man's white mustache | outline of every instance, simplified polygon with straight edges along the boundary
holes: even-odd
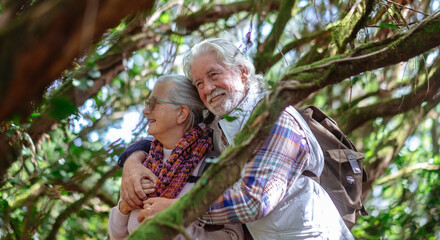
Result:
[[[207,102],[210,103],[212,99],[222,94],[223,94],[227,95],[227,91],[223,89],[219,88],[215,89],[212,93],[211,91],[211,94],[207,96]]]

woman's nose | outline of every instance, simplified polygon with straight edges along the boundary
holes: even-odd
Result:
[[[143,110],[142,111],[143,115],[147,115],[147,114],[151,113],[150,108],[147,106],[149,105],[145,106]]]

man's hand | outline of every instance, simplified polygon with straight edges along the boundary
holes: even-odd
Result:
[[[155,191],[154,186],[157,181],[157,177],[153,173],[151,170],[142,165],[142,163],[145,159],[146,153],[142,151],[136,151],[127,159],[124,165],[123,170],[121,185],[121,199],[127,203],[130,207],[135,208],[142,208],[142,201],[147,199],[146,193],[151,193]],[[143,185],[147,188],[144,192],[142,185]],[[151,182],[143,181],[141,179],[146,179]]]
[[[146,218],[154,215],[164,210],[178,200],[179,199],[170,199],[159,197],[157,198],[150,198],[142,203],[144,203],[144,209],[140,211],[138,217],[138,221],[141,222]]]

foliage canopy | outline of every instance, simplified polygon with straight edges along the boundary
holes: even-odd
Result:
[[[129,143],[144,138],[146,125],[139,114],[157,76],[168,73],[182,73],[180,65],[183,54],[196,42],[209,37],[223,37],[233,42],[250,58],[272,88],[271,94],[256,112],[235,143],[207,173],[204,181],[191,191],[195,205],[184,199],[134,234],[133,240],[148,232],[164,239],[176,233],[176,228],[170,228],[163,223],[171,218],[178,219],[173,224],[192,221],[226,188],[237,179],[240,168],[251,155],[255,144],[262,139],[282,108],[289,105],[315,104],[333,117],[361,151],[366,152],[365,164],[370,180],[364,187],[363,195],[370,215],[359,219],[352,232],[358,239],[434,239],[440,237],[440,191],[438,182],[440,165],[440,66],[440,0],[386,0],[324,0],[206,1],[202,0],[180,1],[155,1],[51,0],[0,1],[0,70],[2,77],[0,84],[0,149],[2,153],[0,170],[0,236],[5,239],[103,239],[107,234],[108,211],[117,203],[121,173],[116,164],[117,157]],[[126,128],[118,132],[130,120],[138,123],[128,138]]]

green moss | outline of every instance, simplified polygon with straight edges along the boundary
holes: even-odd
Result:
[[[423,32],[427,34],[432,33],[436,33],[437,35],[440,30],[440,19],[436,19],[438,20],[433,21],[433,23],[428,25],[423,28]]]

